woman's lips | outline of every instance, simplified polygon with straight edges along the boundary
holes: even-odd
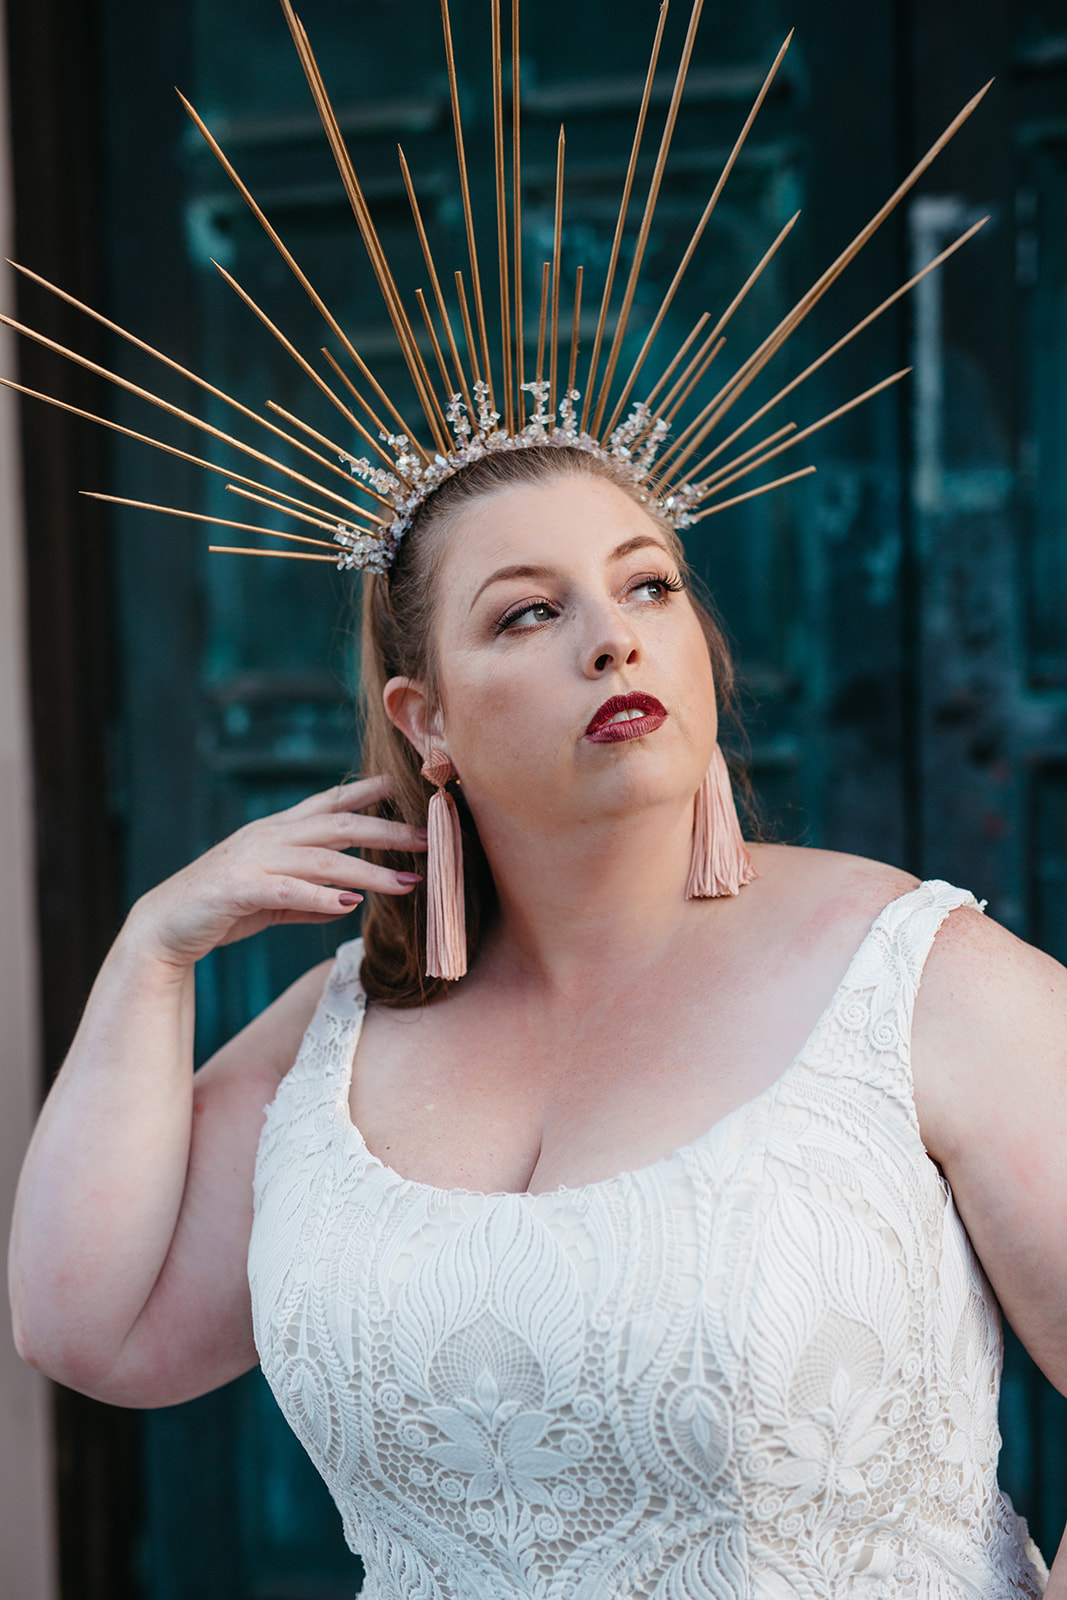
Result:
[[[668,712],[655,697],[642,693],[631,693],[611,697],[597,711],[586,729],[585,737],[592,742],[616,742],[644,737],[659,728],[667,718]]]

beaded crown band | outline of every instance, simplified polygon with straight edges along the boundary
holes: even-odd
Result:
[[[470,300],[463,271],[456,271],[453,310],[446,301],[406,159],[400,150],[401,170],[433,298],[414,293],[426,337],[420,340],[397,286],[305,31],[289,0],[280,1],[422,412],[423,438],[405,420],[247,188],[201,117],[182,95],[184,108],[339,345],[347,367],[327,348],[321,352],[342,393],[301,353],[223,266],[215,267],[370,452],[335,442],[270,400],[264,417],[24,266],[16,269],[217,399],[307,461],[305,472],[2,314],[0,322],[144,399],[299,487],[299,496],[4,379],[0,383],[227,477],[227,489],[291,521],[330,534],[330,539],[99,493],[94,498],[279,539],[301,550],[211,545],[213,551],[316,561],[386,573],[419,506],[448,478],[490,453],[549,445],[581,450],[607,460],[679,529],[809,474],[813,465],[723,497],[735,484],[906,375],[897,371],[799,431],[792,421],[716,464],[750,428],[972,236],[987,219],[979,220],[707,451],[708,438],[977,106],[988,84],[968,102],[874,216],[733,373],[672,436],[672,429],[725,343],[724,329],[792,230],[799,212],[786,222],[713,325],[705,311],[641,401],[632,400],[641,372],[790,43],[790,33],[773,60],[621,387],[620,365],[704,1],[694,1],[618,307],[614,297],[669,4],[661,2],[582,391],[576,387],[584,268],[574,278],[568,371],[562,384],[560,322],[565,140],[561,127],[557,151],[552,259],[542,262],[534,376],[526,379],[522,213],[519,0],[511,4],[510,204],[506,153],[501,0],[489,0],[500,354],[492,360],[466,160],[448,0],[440,4],[469,268]],[[357,386],[352,370],[373,391],[373,401]]]

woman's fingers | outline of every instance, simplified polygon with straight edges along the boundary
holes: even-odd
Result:
[[[359,892],[370,891],[389,894],[409,893],[421,876],[416,870],[399,872],[331,849],[308,847],[281,851],[268,871],[270,875],[298,878],[312,884],[334,886],[338,889]]]
[[[285,825],[286,834],[296,843],[327,846],[337,850],[378,850],[402,853],[425,853],[427,848],[426,831],[407,824],[357,813],[335,812],[316,814]]]
[[[423,831],[393,820],[363,815],[363,809],[389,797],[392,782],[381,776],[342,785],[309,797],[290,810],[251,822],[142,899],[140,917],[170,961],[194,962],[213,947],[247,937],[272,923],[333,920],[350,913],[368,891],[396,895],[408,894],[420,880],[416,871],[397,871],[369,862],[351,851],[382,850],[411,856],[414,869],[427,847]]]
[[[339,915],[351,910],[359,901],[358,892],[317,883],[297,874],[274,873],[266,875],[263,881],[258,907],[248,909],[285,913],[291,917],[301,918],[307,915]]]
[[[300,814],[305,815],[334,811],[353,812],[374,805],[389,798],[393,788],[392,780],[386,776],[380,775],[335,786],[308,797],[289,810],[286,815]]]

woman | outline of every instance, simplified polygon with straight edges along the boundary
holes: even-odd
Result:
[[[62,1382],[121,1405],[164,1405],[204,1392],[261,1360],[282,1406],[335,1495],[376,1597],[575,1596],[1012,1596],[1041,1593],[1040,1561],[996,1486],[997,1299],[1051,1381],[1067,1388],[1063,1047],[1067,976],[983,916],[970,895],[867,860],[769,844],[750,847],[757,876],[735,895],[686,899],[696,795],[712,755],[729,666],[718,635],[690,593],[677,535],[609,462],[576,450],[546,447],[493,456],[462,469],[422,502],[390,573],[368,579],[363,655],[373,775],[247,827],[137,902],[103,969],[28,1156],[15,1226],[12,1279],[21,1352]],[[192,1078],[193,968],[207,951],[280,921],[332,921],[370,893],[365,941],[309,972]],[[431,749],[453,762],[467,813],[471,970],[457,985],[427,984],[417,947],[427,797],[416,771]],[[1067,1597],[1067,1557],[1043,1592]]]

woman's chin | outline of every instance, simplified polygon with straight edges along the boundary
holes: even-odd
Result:
[[[600,775],[599,781],[582,785],[581,806],[584,821],[605,820],[616,824],[631,819],[636,822],[667,810],[672,812],[691,805],[701,780],[702,773],[694,775],[687,770],[680,772],[675,764],[646,763],[622,768]]]
[[[589,752],[582,749],[576,762],[530,764],[528,750],[523,760],[511,760],[505,752],[480,783],[476,776],[463,775],[463,791],[480,830],[493,832],[492,817],[508,818],[508,827],[535,834],[551,829],[652,819],[656,813],[672,812],[691,806],[706,768],[688,747],[681,753],[668,747],[658,741],[641,739],[597,749]]]

